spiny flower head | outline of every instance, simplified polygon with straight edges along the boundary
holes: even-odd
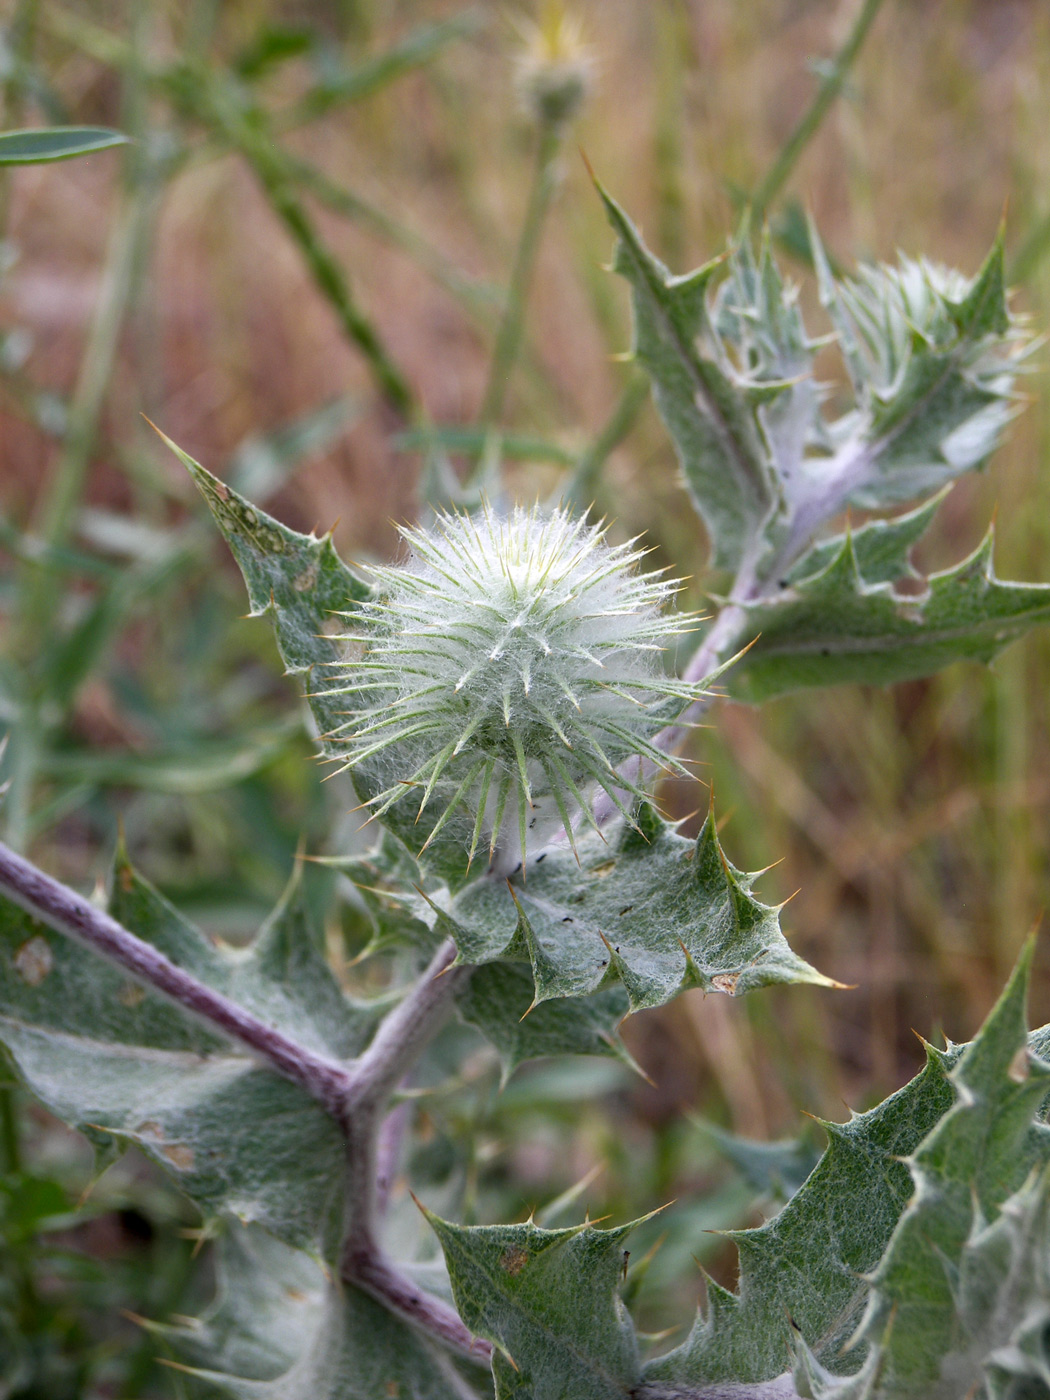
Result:
[[[701,693],[700,687],[664,675],[659,662],[665,638],[692,628],[695,615],[663,611],[679,589],[678,583],[635,568],[645,553],[635,543],[609,544],[604,528],[571,517],[567,512],[517,508],[505,517],[486,507],[478,515],[441,514],[431,528],[402,528],[409,558],[399,566],[373,568],[377,594],[356,613],[345,639],[356,650],[333,686],[355,705],[341,735],[351,750],[345,765],[361,777],[375,817],[404,800],[437,814],[426,845],[458,812],[472,860],[483,833],[489,835],[490,854],[511,848],[520,856],[551,822],[571,832],[571,811],[588,810],[583,790],[600,784],[617,803],[637,786],[616,769],[635,754],[675,767],[652,743],[653,736]]]
[[[522,41],[515,65],[515,85],[522,105],[539,125],[562,128],[575,117],[591,89],[592,55],[584,40],[578,18],[568,12],[560,0],[545,0],[538,22],[522,20],[516,24]]]

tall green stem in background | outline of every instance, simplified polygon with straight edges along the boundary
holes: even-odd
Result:
[[[563,133],[561,124],[547,123],[541,127],[534,176],[509,283],[503,317],[497,334],[485,393],[480,412],[480,420],[485,426],[496,425],[502,414],[512,371],[521,348],[526,305],[543,228],[557,185],[558,176],[557,165]]]
[[[865,0],[841,48],[827,66],[823,79],[810,105],[782,147],[774,163],[753,194],[748,206],[753,226],[759,227],[768,209],[782,189],[806,147],[819,128],[832,104],[838,96],[881,7],[883,0]]]

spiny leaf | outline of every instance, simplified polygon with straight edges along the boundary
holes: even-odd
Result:
[[[662,1004],[690,986],[737,995],[773,983],[805,981],[833,985],[791,951],[779,928],[778,910],[758,901],[749,891],[754,877],[738,871],[725,859],[710,815],[695,843],[680,836],[645,803],[637,814],[638,831],[624,824],[612,829],[608,842],[593,832],[577,839],[579,863],[567,848],[549,848],[508,884],[485,878],[469,886],[446,907],[435,907],[436,926],[456,940],[461,961],[485,963],[501,957],[532,962],[536,1001],[590,994],[618,980],[627,991],[632,1011]]]
[[[504,1083],[516,1067],[530,1058],[567,1054],[610,1055],[632,1063],[616,1029],[629,1010],[629,999],[623,988],[615,985],[582,998],[555,999],[534,1006],[534,980],[527,966],[499,960],[477,968],[457,994],[457,1009],[463,1020],[479,1029],[501,1054]]]
[[[706,292],[721,263],[713,260],[686,277],[675,277],[646,249],[635,227],[617,203],[599,185],[599,191],[618,239],[614,268],[632,283],[634,318],[634,351],[652,378],[657,404],[672,436],[689,492],[710,533],[715,566],[733,568],[755,537],[778,497],[751,403],[734,379],[731,365],[712,340]]]
[[[1007,1344],[1022,1312],[1003,1317],[974,1305],[987,1288],[975,1272],[1010,1237],[1007,1226],[996,1232],[995,1224],[1008,1198],[1021,1189],[1033,1169],[1043,1169],[1050,1160],[1050,1132],[1038,1113],[1050,1095],[1050,1065],[1026,1053],[1025,1002],[1033,945],[1030,941],[1008,985],[975,1041],[965,1048],[950,1076],[957,1100],[908,1158],[915,1191],[870,1279],[872,1293],[858,1337],[870,1344],[862,1375],[873,1400],[953,1400],[980,1387],[984,1359],[998,1346]]]
[[[185,1375],[195,1395],[243,1400],[443,1400],[475,1400],[479,1393],[441,1350],[362,1291],[338,1285],[306,1255],[253,1230],[226,1233],[219,1242],[218,1298],[201,1318],[155,1328],[193,1368]]]
[[[726,674],[726,685],[733,696],[756,703],[799,688],[846,683],[889,684],[928,675],[961,658],[989,663],[1000,650],[1032,628],[1050,622],[1050,585],[1003,582],[993,572],[991,531],[976,551],[953,568],[929,576],[924,594],[901,594],[885,576],[900,564],[904,547],[919,511],[864,537],[862,547],[878,581],[868,581],[862,570],[858,536],[841,536],[823,568],[792,583],[776,599],[748,607],[748,629],[755,643]]]
[[[225,1213],[260,1222],[285,1241],[333,1254],[341,1225],[341,1185],[344,1144],[334,1121],[308,1095],[189,1014],[75,942],[44,927],[12,905],[0,900],[0,1039],[25,1085],[57,1116],[86,1134],[99,1150],[101,1166],[111,1158],[114,1144],[134,1144],[170,1173],[206,1216]],[[293,887],[251,948],[237,951],[212,943],[134,872],[121,851],[116,862],[111,907],[115,917],[208,985],[239,1001],[261,1018],[322,1053],[341,1057],[358,1053],[370,1036],[377,1012],[347,1002],[322,961]]]
[[[795,1381],[823,1397],[822,1385],[841,1385],[826,1392],[830,1400],[898,1400],[898,1396],[960,1397],[969,1393],[968,1382],[940,1393],[931,1384],[945,1351],[943,1332],[957,1286],[959,1251],[1048,1151],[1048,1130],[1033,1119],[1050,1086],[1038,1058],[1047,1049],[1048,1029],[1025,1035],[1023,1013],[1028,957],[974,1042],[940,1051],[927,1045],[927,1064],[918,1076],[880,1106],[843,1124],[824,1124],[830,1140],[823,1159],[781,1212],[763,1227],[734,1234],[740,1253],[740,1283],[736,1295],[709,1286],[708,1308],[683,1346],[647,1366],[645,1380],[685,1386],[724,1380],[758,1381],[780,1376],[796,1342],[802,1357]],[[890,1339],[899,1325],[912,1358],[925,1357],[917,1389],[883,1390],[876,1383],[886,1371],[881,1347],[890,1321]],[[851,1345],[863,1314],[865,1332],[876,1344],[867,1356]],[[883,1278],[904,1284],[882,1303],[872,1292]],[[1019,1051],[1026,1045],[1033,1074],[1018,1080]]]
[[[493,1371],[500,1400],[627,1400],[639,1377],[635,1330],[618,1295],[625,1260],[621,1246],[633,1225],[605,1231],[589,1225],[562,1230],[544,1230],[532,1224],[465,1227],[452,1224],[426,1212],[445,1252],[456,1305],[468,1328],[494,1343]]]
[[[163,434],[160,435],[193,477],[242,571],[248,591],[252,616],[270,615],[282,659],[290,673],[300,673],[339,659],[340,653],[332,637],[347,629],[343,615],[371,596],[371,588],[337,556],[329,534],[319,539],[289,529],[225,485]],[[332,731],[342,719],[330,698],[317,695],[310,699],[322,736]],[[310,691],[327,689],[326,684],[310,685]]]
[[[912,548],[924,535],[950,488],[946,488],[916,509],[888,520],[873,520],[844,534],[837,534],[821,541],[804,554],[789,573],[787,582],[794,583],[821,574],[842,551],[848,535],[857,563],[858,571],[867,585],[897,582],[902,579],[921,577],[909,558]]]

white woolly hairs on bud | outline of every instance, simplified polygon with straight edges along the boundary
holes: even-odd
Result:
[[[559,511],[516,508],[502,517],[486,505],[478,515],[440,514],[431,528],[402,528],[410,556],[399,566],[372,568],[377,594],[352,615],[353,630],[344,635],[358,655],[339,669],[331,693],[345,694],[355,707],[339,736],[351,749],[345,765],[364,780],[373,819],[403,801],[431,826],[423,850],[457,813],[470,862],[487,836],[490,860],[507,869],[562,825],[571,839],[575,812],[594,822],[585,793],[602,786],[629,820],[623,797],[641,790],[617,768],[639,754],[665,767],[679,766],[651,743],[654,736],[703,691],[663,674],[659,660],[666,638],[692,628],[696,615],[666,612],[680,585],[636,567],[645,553],[635,543],[609,544],[604,529]]]

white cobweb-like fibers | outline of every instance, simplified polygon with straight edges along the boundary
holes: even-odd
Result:
[[[695,625],[695,615],[666,611],[680,585],[636,567],[645,553],[634,544],[609,544],[604,529],[558,511],[517,508],[504,517],[487,508],[477,515],[441,514],[431,528],[402,528],[409,558],[399,566],[372,568],[377,593],[350,617],[344,639],[356,654],[335,672],[330,693],[347,696],[349,720],[335,736],[349,747],[344,766],[365,777],[373,816],[381,816],[397,803],[412,803],[429,827],[428,845],[455,815],[472,859],[484,836],[491,854],[512,849],[520,856],[553,822],[571,832],[574,813],[589,815],[587,791],[601,785],[620,806],[624,793],[636,790],[618,769],[634,754],[676,766],[652,745],[653,737],[703,691],[662,673],[660,657],[666,639]]]

